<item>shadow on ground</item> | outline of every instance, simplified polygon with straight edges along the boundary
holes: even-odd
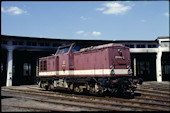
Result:
[[[57,92],[69,94],[74,94],[79,95],[90,96],[105,97],[109,97],[107,98],[113,97],[127,99],[132,99],[136,96],[141,96],[141,93],[129,93],[129,92],[122,94],[119,93],[115,94],[117,93],[113,94],[115,93],[105,92],[101,94],[91,94],[87,92],[78,93],[78,92],[71,91],[67,89],[56,89],[51,91],[56,92]],[[43,90],[42,88],[42,91],[47,91],[45,89]]]
[[[14,97],[10,96],[1,96],[1,99],[11,98],[15,98]]]

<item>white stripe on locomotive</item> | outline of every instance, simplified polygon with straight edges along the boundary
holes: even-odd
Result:
[[[39,72],[40,77],[41,76],[46,75],[110,75],[111,74],[111,70],[109,69],[94,69],[92,70],[72,70],[58,71],[53,71],[43,72]],[[128,71],[128,69],[114,69],[115,76],[116,75],[125,74],[129,74]],[[129,71],[132,72],[132,70]]]

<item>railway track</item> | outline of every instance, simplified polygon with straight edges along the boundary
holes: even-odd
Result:
[[[170,94],[170,92],[164,91],[160,91],[147,89],[137,89],[136,91],[146,92],[151,93],[156,93],[157,95],[157,93],[162,95],[166,95],[169,96]]]
[[[131,110],[143,110],[143,111],[147,110],[152,111],[152,110],[161,111],[168,111],[169,109],[169,104],[162,104],[154,102],[153,104],[153,101],[148,103],[149,102],[142,102],[135,100],[131,100],[116,98],[113,97],[109,98],[100,97],[90,96],[80,95],[61,93],[61,94],[53,92],[42,91],[28,90],[29,91],[18,89],[10,89],[9,92],[11,91],[21,93],[29,94],[43,96],[47,96],[54,99],[66,100],[82,103],[93,104],[97,105],[104,106],[104,108],[97,106],[98,107],[92,106],[94,107],[90,109],[103,110],[111,111],[109,110],[115,111],[126,110],[124,111]],[[33,99],[32,100],[36,101],[49,103],[54,104],[61,104],[66,105],[66,103],[56,102],[43,100]],[[73,104],[67,103],[67,106],[74,106]],[[79,107],[86,107],[86,108],[89,106],[83,106],[85,105],[80,106],[80,104],[79,103]],[[6,89],[2,89],[2,91],[7,91]],[[63,95],[65,96],[60,96]],[[70,97],[72,98],[67,98]],[[76,105],[78,108],[77,104]],[[157,107],[152,107],[155,106]],[[127,109],[130,108],[132,109]],[[34,89],[33,87],[32,89]],[[90,98],[90,102],[89,100]],[[114,105],[114,109],[113,107]],[[118,107],[115,107],[116,106]]]
[[[150,97],[151,98],[147,98],[144,100],[148,99],[151,100],[155,101],[153,100],[159,101],[164,101],[168,103],[170,102],[170,97],[169,99],[170,92],[166,91],[167,92],[163,91],[165,92],[152,90],[145,89],[147,90],[143,89],[137,89],[135,92],[142,95],[142,96],[146,97]],[[43,89],[32,87],[27,87],[31,89],[36,89],[41,91]],[[51,94],[54,92],[48,92],[47,93]],[[70,96],[69,94],[65,94],[65,95]],[[164,99],[162,100],[161,99],[162,97]],[[155,93],[157,94],[159,95],[155,95]],[[141,95],[140,97],[142,98]],[[156,99],[157,98],[158,98],[160,99]],[[148,94],[149,93],[151,94]],[[161,94],[163,95],[160,95]]]
[[[9,90],[1,90],[4,91],[9,92],[22,93],[32,95],[36,95],[46,97],[48,96],[48,98],[57,100],[61,100],[59,101],[52,101],[39,99],[33,98],[24,97],[24,99],[27,99],[36,101],[50,104],[61,104],[66,106],[77,107],[85,108],[90,109],[101,111],[111,111],[109,110],[114,111],[125,111],[123,110],[117,109],[112,107],[108,108],[110,107],[95,106],[97,105],[93,106],[95,105],[89,105],[92,104],[98,104],[98,105],[100,104],[96,102],[96,103],[85,100],[77,99],[68,98],[67,96],[67,98],[65,97],[56,96],[52,95],[54,96],[50,95],[51,96],[47,95],[41,94],[43,95],[36,93],[25,92],[17,91],[11,91],[11,89]],[[82,102],[86,104],[87,105],[83,105]],[[65,101],[71,101],[69,102],[63,102]],[[75,103],[70,103],[72,101]],[[79,103],[81,104],[77,104],[77,102]]]
[[[168,88],[162,87],[162,88],[158,86],[159,87],[155,87],[145,86],[141,86],[140,89],[149,89],[153,90],[166,91],[170,91],[170,88]]]
[[[149,96],[145,94],[146,95],[143,95],[139,97],[134,97],[136,98],[130,101],[133,103],[137,103],[141,104],[139,103],[144,104],[142,102],[146,103],[146,101],[150,100],[151,102],[151,103],[148,104],[152,105],[157,105],[155,104],[153,102],[158,102],[157,106],[158,105],[161,106],[165,106],[169,107],[169,105],[166,105],[167,104],[170,103],[169,97],[168,100],[165,96],[166,99],[161,99],[159,98],[158,100],[157,96],[159,95],[156,95],[156,97],[152,96],[154,95],[149,95]],[[106,98],[104,98],[96,97],[99,98],[103,100],[108,100],[106,101],[110,100],[115,101],[116,100],[120,100],[125,102],[129,102],[129,100],[125,99],[116,98],[112,97],[108,99]],[[77,97],[78,96],[81,98],[84,98],[85,96],[86,95],[81,96],[81,95],[73,95]],[[67,93],[63,94],[67,96],[71,96],[74,94],[69,95],[71,94],[65,94]],[[31,89],[40,89],[38,88],[28,87]],[[162,94],[168,94],[168,92],[165,92]],[[145,92],[149,90],[141,90]],[[49,92],[47,93],[51,94],[54,92]],[[137,102],[139,101],[137,100],[141,100],[141,102]],[[154,92],[153,92],[151,93],[156,93]],[[90,98],[88,97],[87,97],[85,98]],[[97,98],[95,97],[94,97],[92,98]],[[164,105],[163,103],[164,103],[166,104]],[[62,92],[61,94],[63,95]],[[159,92],[158,90],[157,94],[158,92]],[[167,96],[169,95],[165,95]],[[161,97],[163,97],[162,95]],[[133,101],[134,100],[136,101]]]
[[[53,111],[62,112],[66,112],[66,110],[59,110],[53,109],[49,108],[51,109],[43,108],[31,107],[25,106],[21,106],[11,105],[7,105],[3,104],[0,106],[4,107],[8,107],[9,109],[9,107],[21,109],[28,110],[32,110],[30,111],[34,110],[32,111],[45,112]]]
[[[139,89],[148,89],[160,91],[166,91],[170,92],[170,82],[166,82],[166,84],[164,83],[144,83],[143,85],[139,86],[138,90]]]

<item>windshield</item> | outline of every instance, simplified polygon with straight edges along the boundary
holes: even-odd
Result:
[[[57,53],[57,55],[60,54],[67,53],[69,50],[69,48],[60,48]]]
[[[72,52],[79,51],[80,49],[80,47],[78,46],[74,46],[71,51]]]

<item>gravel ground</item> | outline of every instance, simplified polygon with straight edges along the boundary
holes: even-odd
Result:
[[[32,100],[23,98],[25,97],[29,98],[27,97],[35,98],[41,100],[51,100],[53,99],[49,99],[45,97],[44,99],[44,97],[28,95],[20,93],[8,92],[1,92],[1,111],[4,112],[26,111],[40,111],[38,110],[23,109],[4,106],[2,105],[10,105],[17,106],[32,107],[45,108],[59,110],[60,112],[60,110],[77,111],[85,111],[88,109],[79,109],[75,107],[71,107],[62,105],[58,105],[40,102],[39,102]],[[53,100],[54,102],[54,99]]]
[[[40,102],[29,99],[27,98],[32,98],[40,100],[46,100],[55,102],[59,101],[65,102],[64,100],[54,99],[48,98],[48,97],[33,95],[23,94],[25,93],[9,92],[1,91],[1,111],[4,112],[37,112],[41,112],[42,110],[25,109],[21,108],[17,108],[5,106],[6,105],[17,106],[30,107],[34,107],[47,109],[51,109],[60,111],[64,110],[69,111],[91,111],[90,109],[74,107],[75,106],[69,106],[58,104],[53,104]],[[2,87],[0,88],[6,89],[10,88],[15,89],[15,88],[23,90],[29,90],[30,87],[34,88],[35,90],[38,89],[39,89],[37,85],[24,85],[20,86]],[[160,83],[154,82],[145,82],[144,85],[147,84],[161,84],[167,86],[169,85],[169,82],[164,82]],[[79,103],[74,102],[77,104],[82,104],[84,103]],[[105,100],[100,100],[103,101]],[[31,90],[33,90],[32,88]],[[69,103],[71,103],[70,101]],[[68,101],[67,102],[68,104]]]

